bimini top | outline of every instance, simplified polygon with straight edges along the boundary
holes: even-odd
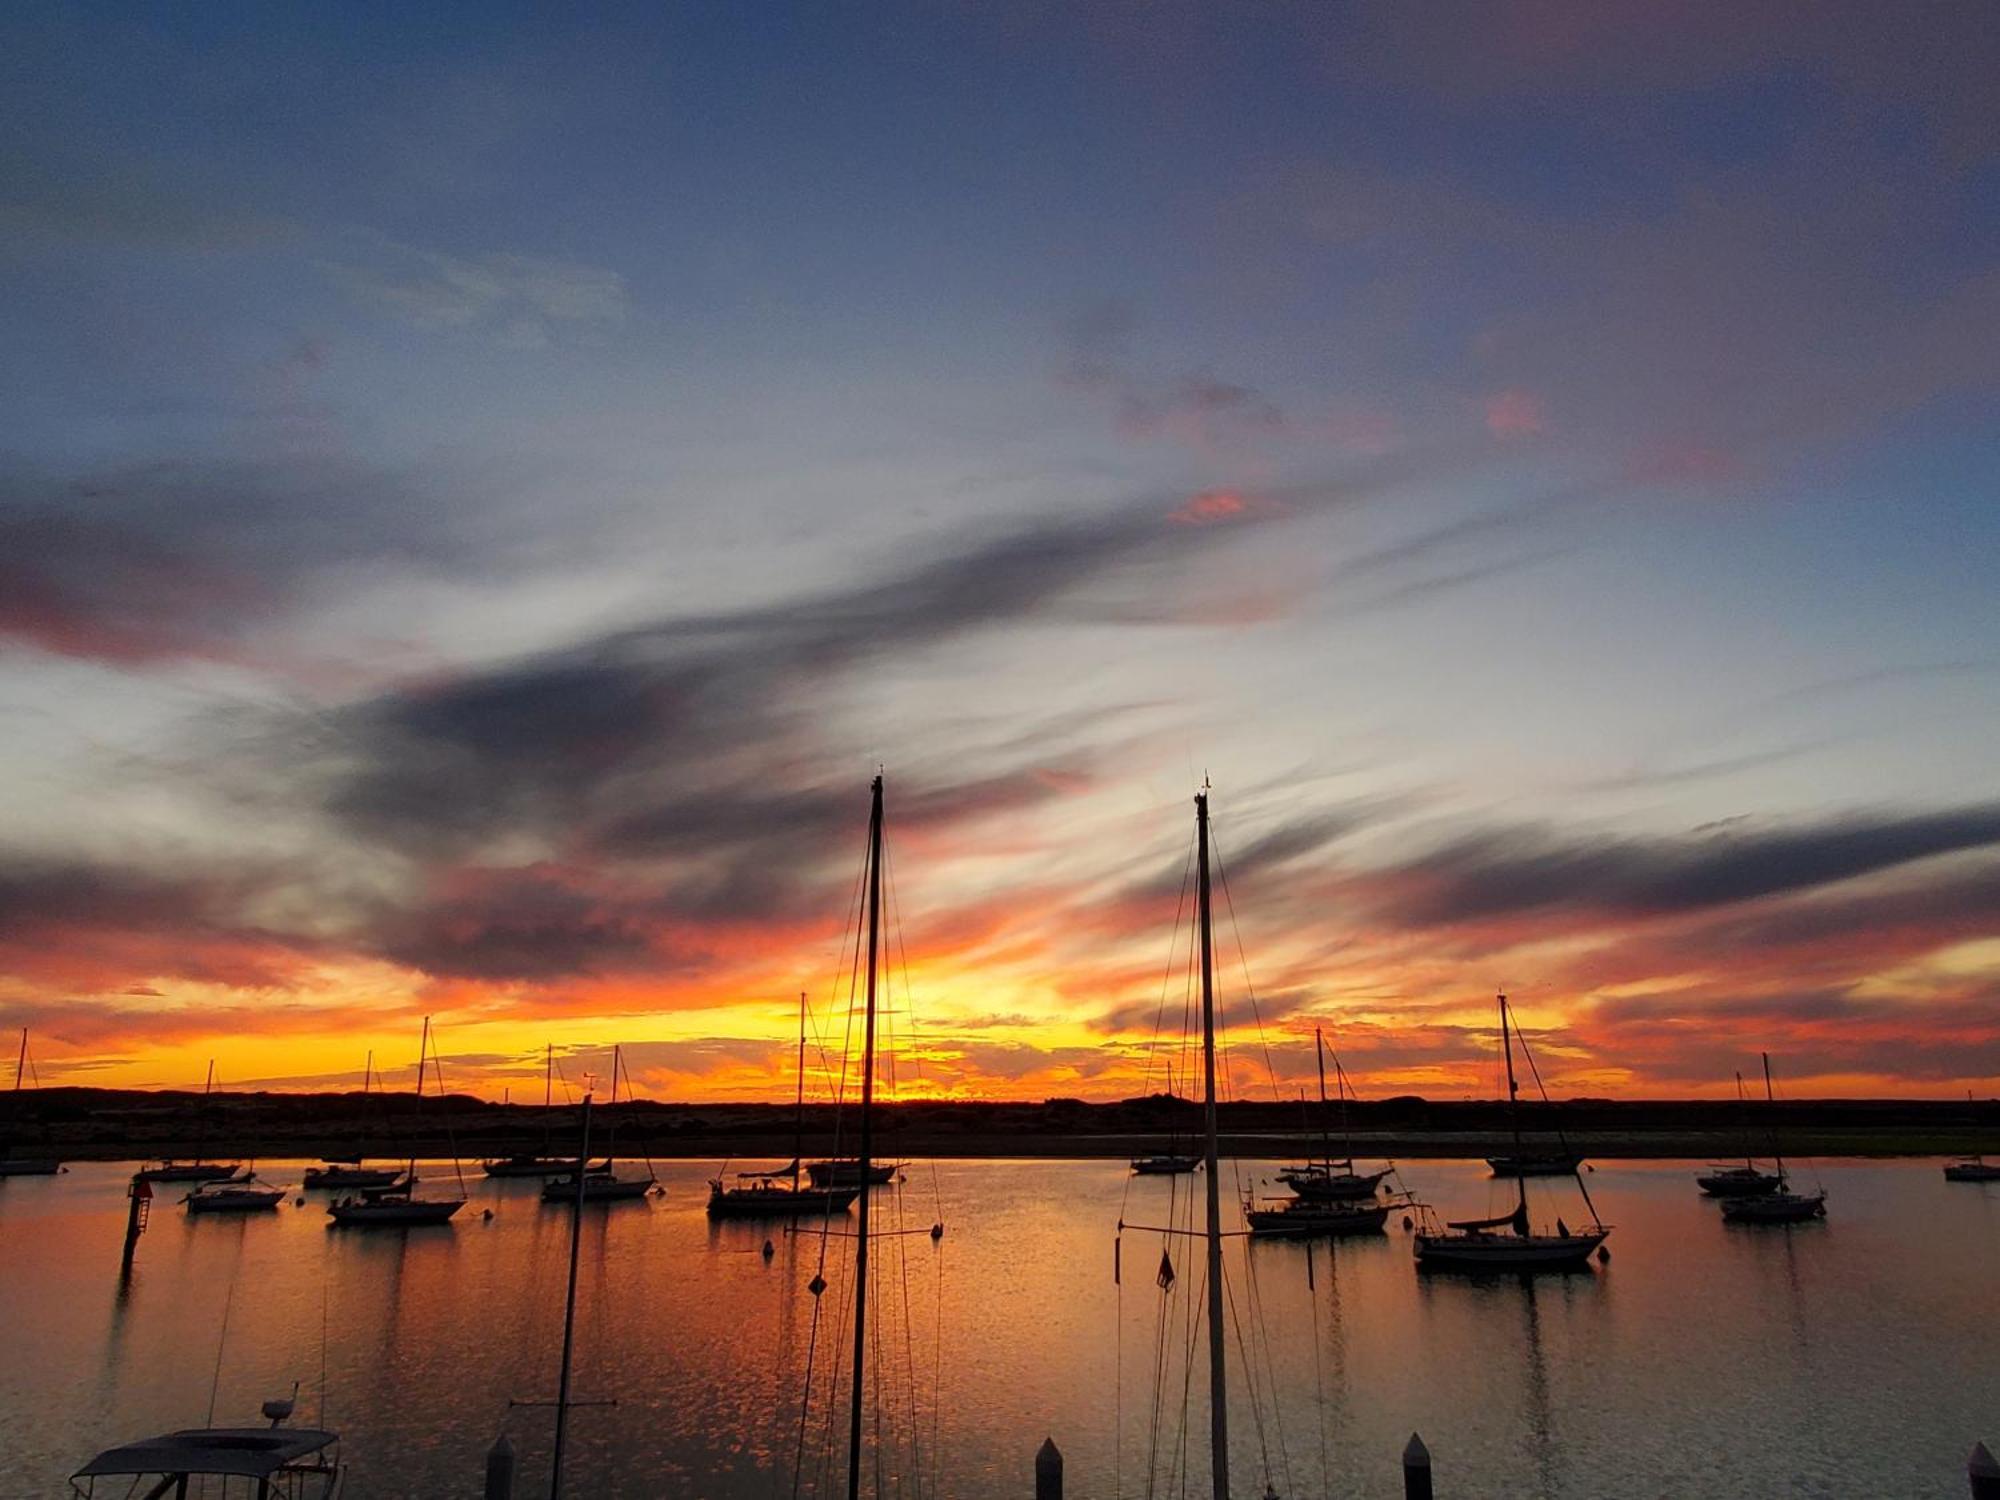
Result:
[[[338,1435],[329,1431],[295,1428],[209,1428],[181,1430],[106,1450],[73,1474],[72,1479],[113,1475],[191,1475],[268,1477],[337,1443]]]

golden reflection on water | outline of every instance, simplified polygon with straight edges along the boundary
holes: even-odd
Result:
[[[1233,1472],[1245,1493],[1392,1495],[1410,1431],[1432,1447],[1441,1496],[1956,1494],[2000,1373],[1990,1338],[2000,1193],[1942,1181],[1933,1163],[1828,1165],[1829,1221],[1776,1232],[1727,1227],[1693,1189],[1690,1164],[1605,1165],[1592,1182],[1614,1232],[1609,1266],[1531,1283],[1416,1275],[1406,1233],[1309,1247],[1232,1240],[1226,1260],[1233,1318],[1251,1346],[1231,1353]],[[353,1499],[474,1492],[486,1449],[504,1429],[521,1453],[520,1496],[546,1493],[551,1412],[557,1376],[569,1211],[543,1207],[535,1182],[474,1180],[472,1202],[449,1229],[382,1234],[329,1231],[318,1196],[258,1217],[189,1219],[163,1191],[125,1287],[118,1274],[127,1169],[107,1164],[0,1184],[0,1319],[11,1353],[0,1367],[0,1495],[60,1495],[64,1476],[100,1446],[187,1424],[251,1419],[259,1402],[299,1384],[301,1417],[342,1431]],[[921,1231],[942,1217],[943,1241],[919,1232],[876,1242],[871,1372],[890,1393],[866,1431],[890,1493],[1014,1498],[1031,1491],[1033,1453],[1046,1435],[1064,1450],[1070,1494],[1137,1496],[1206,1486],[1200,1246],[1128,1228],[1121,1286],[1112,1281],[1114,1224],[1191,1223],[1195,1195],[1185,1181],[1128,1178],[1119,1162],[917,1163],[897,1198],[877,1198],[879,1223]],[[594,1496],[773,1496],[835,1493],[844,1469],[848,1237],[705,1218],[705,1161],[663,1166],[664,1199],[587,1211],[581,1245],[575,1397],[571,1429],[570,1493]],[[1476,1204],[1486,1186],[1473,1164],[1415,1163],[1407,1175],[1440,1202]],[[1163,1245],[1178,1271],[1169,1291],[1153,1284]],[[822,1264],[831,1287],[817,1303],[806,1284]],[[300,1164],[277,1163],[261,1175],[295,1183]]]

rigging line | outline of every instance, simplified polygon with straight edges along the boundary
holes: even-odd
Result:
[[[1151,1091],[1154,1063],[1161,1034],[1172,975],[1175,970],[1181,922],[1194,866],[1195,850],[1195,836],[1190,834],[1170,940],[1169,951],[1163,972],[1160,996],[1156,1009],[1152,1034],[1147,1043],[1145,1065],[1142,1080],[1147,1092]],[[1122,1189],[1120,1212],[1121,1219],[1129,1202],[1133,1178],[1129,1172]],[[1172,1068],[1170,1063],[1166,1069],[1166,1081],[1171,1084]],[[1173,1112],[1172,1092],[1169,1087],[1169,1113]],[[1186,1028],[1183,1024],[1182,1041],[1184,1047]]]
[[[1311,1290],[1313,1243],[1308,1239],[1306,1246],[1308,1266],[1309,1303],[1314,1372],[1316,1424],[1318,1438],[1321,1493],[1330,1495],[1332,1491],[1328,1446],[1325,1389],[1320,1334],[1319,1301],[1316,1291]],[[1334,1251],[1329,1241],[1325,1257],[1327,1273],[1330,1279],[1334,1274]]]
[[[1211,815],[1210,836],[1211,855],[1223,891],[1231,932],[1238,950],[1240,963],[1249,1000],[1274,1099],[1280,1099],[1276,1074],[1262,1020],[1259,1004],[1251,977],[1239,922],[1236,915],[1225,866],[1214,830],[1214,821]]]
[[[1551,1104],[1547,1090],[1541,1079],[1533,1054],[1516,1020],[1514,1032],[1529,1065],[1530,1071],[1542,1100],[1545,1105]],[[1595,1222],[1601,1224],[1601,1219],[1580,1171],[1573,1173],[1581,1194]],[[1565,1133],[1558,1117],[1554,1125],[1560,1149],[1567,1155],[1570,1150]]]
[[[239,1238],[236,1261],[232,1267],[230,1279],[225,1295],[225,1304],[219,1328],[215,1362],[213,1371],[205,1426],[213,1427],[215,1410],[232,1306],[242,1262],[242,1242]]]
[[[1261,1347],[1265,1368],[1266,1387],[1272,1408],[1272,1423],[1286,1490],[1296,1493],[1283,1424],[1284,1410],[1279,1397],[1279,1386],[1273,1341],[1265,1315],[1261,1281],[1256,1264],[1256,1257],[1246,1242],[1245,1252],[1246,1296],[1250,1312],[1253,1340],[1242,1351],[1247,1372],[1250,1365],[1252,1344]],[[1251,1382],[1253,1410],[1256,1402],[1254,1378]],[[1267,1460],[1267,1489],[1271,1486]]]
[[[469,1197],[448,1104],[442,1072],[442,1061],[437,1049],[434,1025],[428,1033],[431,1052],[431,1069],[439,1085],[440,1113],[444,1121],[448,1147],[452,1152],[455,1172],[462,1199]],[[421,1099],[423,1079],[422,1061],[420,1057],[419,1094]]]

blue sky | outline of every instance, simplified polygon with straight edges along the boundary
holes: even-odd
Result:
[[[1720,1086],[1742,1052],[1791,1044],[1790,1074],[1830,1092],[1956,1090],[1999,1070],[2000,902],[1993,901],[2000,616],[1991,604],[2000,317],[2000,24],[1989,7],[1685,7],[1516,0],[1476,5],[662,7],[599,15],[491,6],[238,11],[81,5],[9,18],[0,37],[0,391],[0,719],[0,1013],[35,1028],[51,1068],[163,1083],[232,1042],[236,1076],[334,1078],[355,1035],[393,1037],[435,1010],[496,1088],[550,1036],[578,1048],[629,1040],[660,1092],[779,1093],[783,997],[828,971],[852,809],[878,760],[916,805],[907,882],[941,1088],[1111,1094],[1133,1085],[1146,1039],[1119,1022],[1171,916],[1128,901],[1185,837],[1185,797],[1206,772],[1251,862],[1244,915],[1290,1067],[1315,1017],[1343,1027],[1364,1081],[1464,1092],[1484,1067],[1483,997],[1514,984],[1574,1087],[1680,1093]],[[1787,871],[1685,906],[1659,872],[1756,858]],[[1504,882],[1590,875],[1491,924],[1483,871]],[[1776,940],[1839,909],[1880,941]]]

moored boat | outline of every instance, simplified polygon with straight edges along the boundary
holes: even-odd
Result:
[[[1572,1176],[1580,1170],[1584,1160],[1580,1153],[1560,1151],[1554,1152],[1513,1154],[1485,1158],[1492,1176],[1504,1178]]]
[[[57,1158],[45,1155],[15,1155],[11,1137],[18,1134],[20,1126],[21,1094],[29,1066],[28,1045],[28,1029],[24,1026],[21,1032],[7,1138],[0,1138],[0,1178],[8,1177],[54,1175],[62,1170],[62,1162]]]
[[[709,1180],[710,1192],[706,1213],[711,1218],[794,1218],[845,1213],[860,1194],[859,1186],[802,1188],[800,1181],[804,1121],[803,1100],[809,998],[800,992],[795,1094],[795,1151],[792,1160],[773,1171],[739,1173],[733,1185],[720,1176]]]
[[[307,1168],[302,1175],[303,1186],[310,1189],[361,1189],[387,1187],[395,1183],[404,1169],[395,1167],[372,1167],[365,1164],[365,1153],[344,1156],[328,1155],[322,1157],[320,1165]],[[372,1051],[365,1057],[363,1091],[364,1111],[372,1082]]]
[[[575,1204],[579,1199],[586,1204],[641,1200],[658,1190],[657,1178],[649,1159],[645,1177],[619,1177],[614,1170],[617,1117],[614,1113],[604,1158],[599,1162],[590,1164],[579,1174],[572,1159],[571,1169],[566,1175],[545,1181],[541,1192],[542,1202],[550,1204]],[[614,1046],[611,1099],[606,1108],[616,1111],[620,1078],[624,1070],[621,1047]]]
[[[1801,1223],[1826,1217],[1826,1193],[1823,1189],[1807,1195],[1791,1191],[1789,1174],[1779,1149],[1778,1132],[1774,1121],[1769,1142],[1775,1171],[1769,1176],[1775,1179],[1773,1186],[1751,1193],[1724,1197],[1721,1207],[1725,1222],[1756,1225]],[[1761,1054],[1768,1105],[1775,1105],[1774,1087],[1769,1055]]]
[[[1593,1252],[1599,1252],[1610,1230],[1600,1220],[1578,1169],[1581,1159],[1565,1147],[1554,1154],[1567,1162],[1591,1222],[1583,1229],[1574,1231],[1558,1216],[1551,1231],[1537,1231],[1531,1223],[1525,1178],[1554,1173],[1494,1170],[1515,1182],[1516,1202],[1512,1211],[1500,1215],[1439,1223],[1429,1207],[1418,1208],[1422,1221],[1413,1241],[1418,1269],[1476,1272],[1529,1272],[1586,1269]],[[1514,1138],[1514,1154],[1497,1160],[1517,1163],[1536,1160],[1522,1151],[1518,1104],[1519,1084],[1512,1059],[1516,1034],[1505,993],[1497,997],[1509,1112]],[[1520,1044],[1533,1065],[1524,1037]]]
[[[1160,1154],[1132,1159],[1130,1163],[1131,1171],[1136,1175],[1172,1175],[1192,1173],[1199,1170],[1202,1164],[1200,1156],[1177,1154]]]
[[[361,1228],[404,1228],[447,1224],[467,1201],[460,1164],[454,1150],[453,1167],[459,1178],[458,1197],[419,1197],[415,1191],[419,1180],[413,1154],[400,1174],[383,1186],[367,1187],[332,1202],[326,1211],[334,1226]],[[422,1104],[427,1072],[432,1060],[430,1017],[425,1016],[421,1035],[417,1103]],[[444,1090],[439,1063],[439,1090]]]
[[[553,1116],[552,1112],[553,1046],[545,1043],[544,1143],[542,1153],[517,1153],[504,1157],[482,1160],[481,1167],[486,1176],[496,1178],[544,1178],[574,1174],[578,1168],[578,1158],[555,1155],[553,1151]]]
[[[282,1426],[292,1409],[291,1401],[266,1402],[267,1427],[204,1428],[182,1429],[103,1450],[70,1476],[71,1495],[87,1499],[98,1495],[97,1480],[106,1480],[105,1496],[244,1495],[289,1500],[336,1500],[344,1472],[337,1450],[339,1435],[333,1431]]]
[[[232,1180],[246,1174],[242,1164],[215,1162],[205,1159],[205,1149],[215,1070],[214,1060],[209,1059],[201,1103],[197,1110],[198,1126],[196,1148],[192,1158],[165,1157],[152,1164],[142,1164],[134,1179],[154,1183],[197,1183]]]
[[[256,1212],[275,1209],[287,1193],[284,1187],[260,1183],[251,1175],[238,1180],[207,1182],[198,1186],[183,1199],[189,1215]]]
[[[1299,1237],[1340,1236],[1381,1232],[1394,1204],[1380,1199],[1368,1202],[1333,1200],[1318,1201],[1296,1196],[1278,1205],[1259,1208],[1247,1202],[1244,1216],[1254,1237]]]
[[[805,1171],[815,1187],[861,1186],[864,1180],[870,1186],[892,1183],[905,1162],[869,1163],[865,1170],[856,1158],[836,1158],[805,1163]]]
[[[1783,1180],[1777,1173],[1764,1171],[1747,1162],[1743,1165],[1713,1165],[1708,1172],[1698,1175],[1696,1180],[1703,1193],[1712,1197],[1727,1199],[1768,1195],[1779,1191],[1783,1186]]]
[[[1944,1165],[1943,1174],[1946,1180],[1957,1182],[1977,1182],[2000,1181],[2000,1163],[1988,1163],[1982,1153],[1975,1153]],[[1972,1094],[1968,1090],[1968,1105],[1972,1104]]]

